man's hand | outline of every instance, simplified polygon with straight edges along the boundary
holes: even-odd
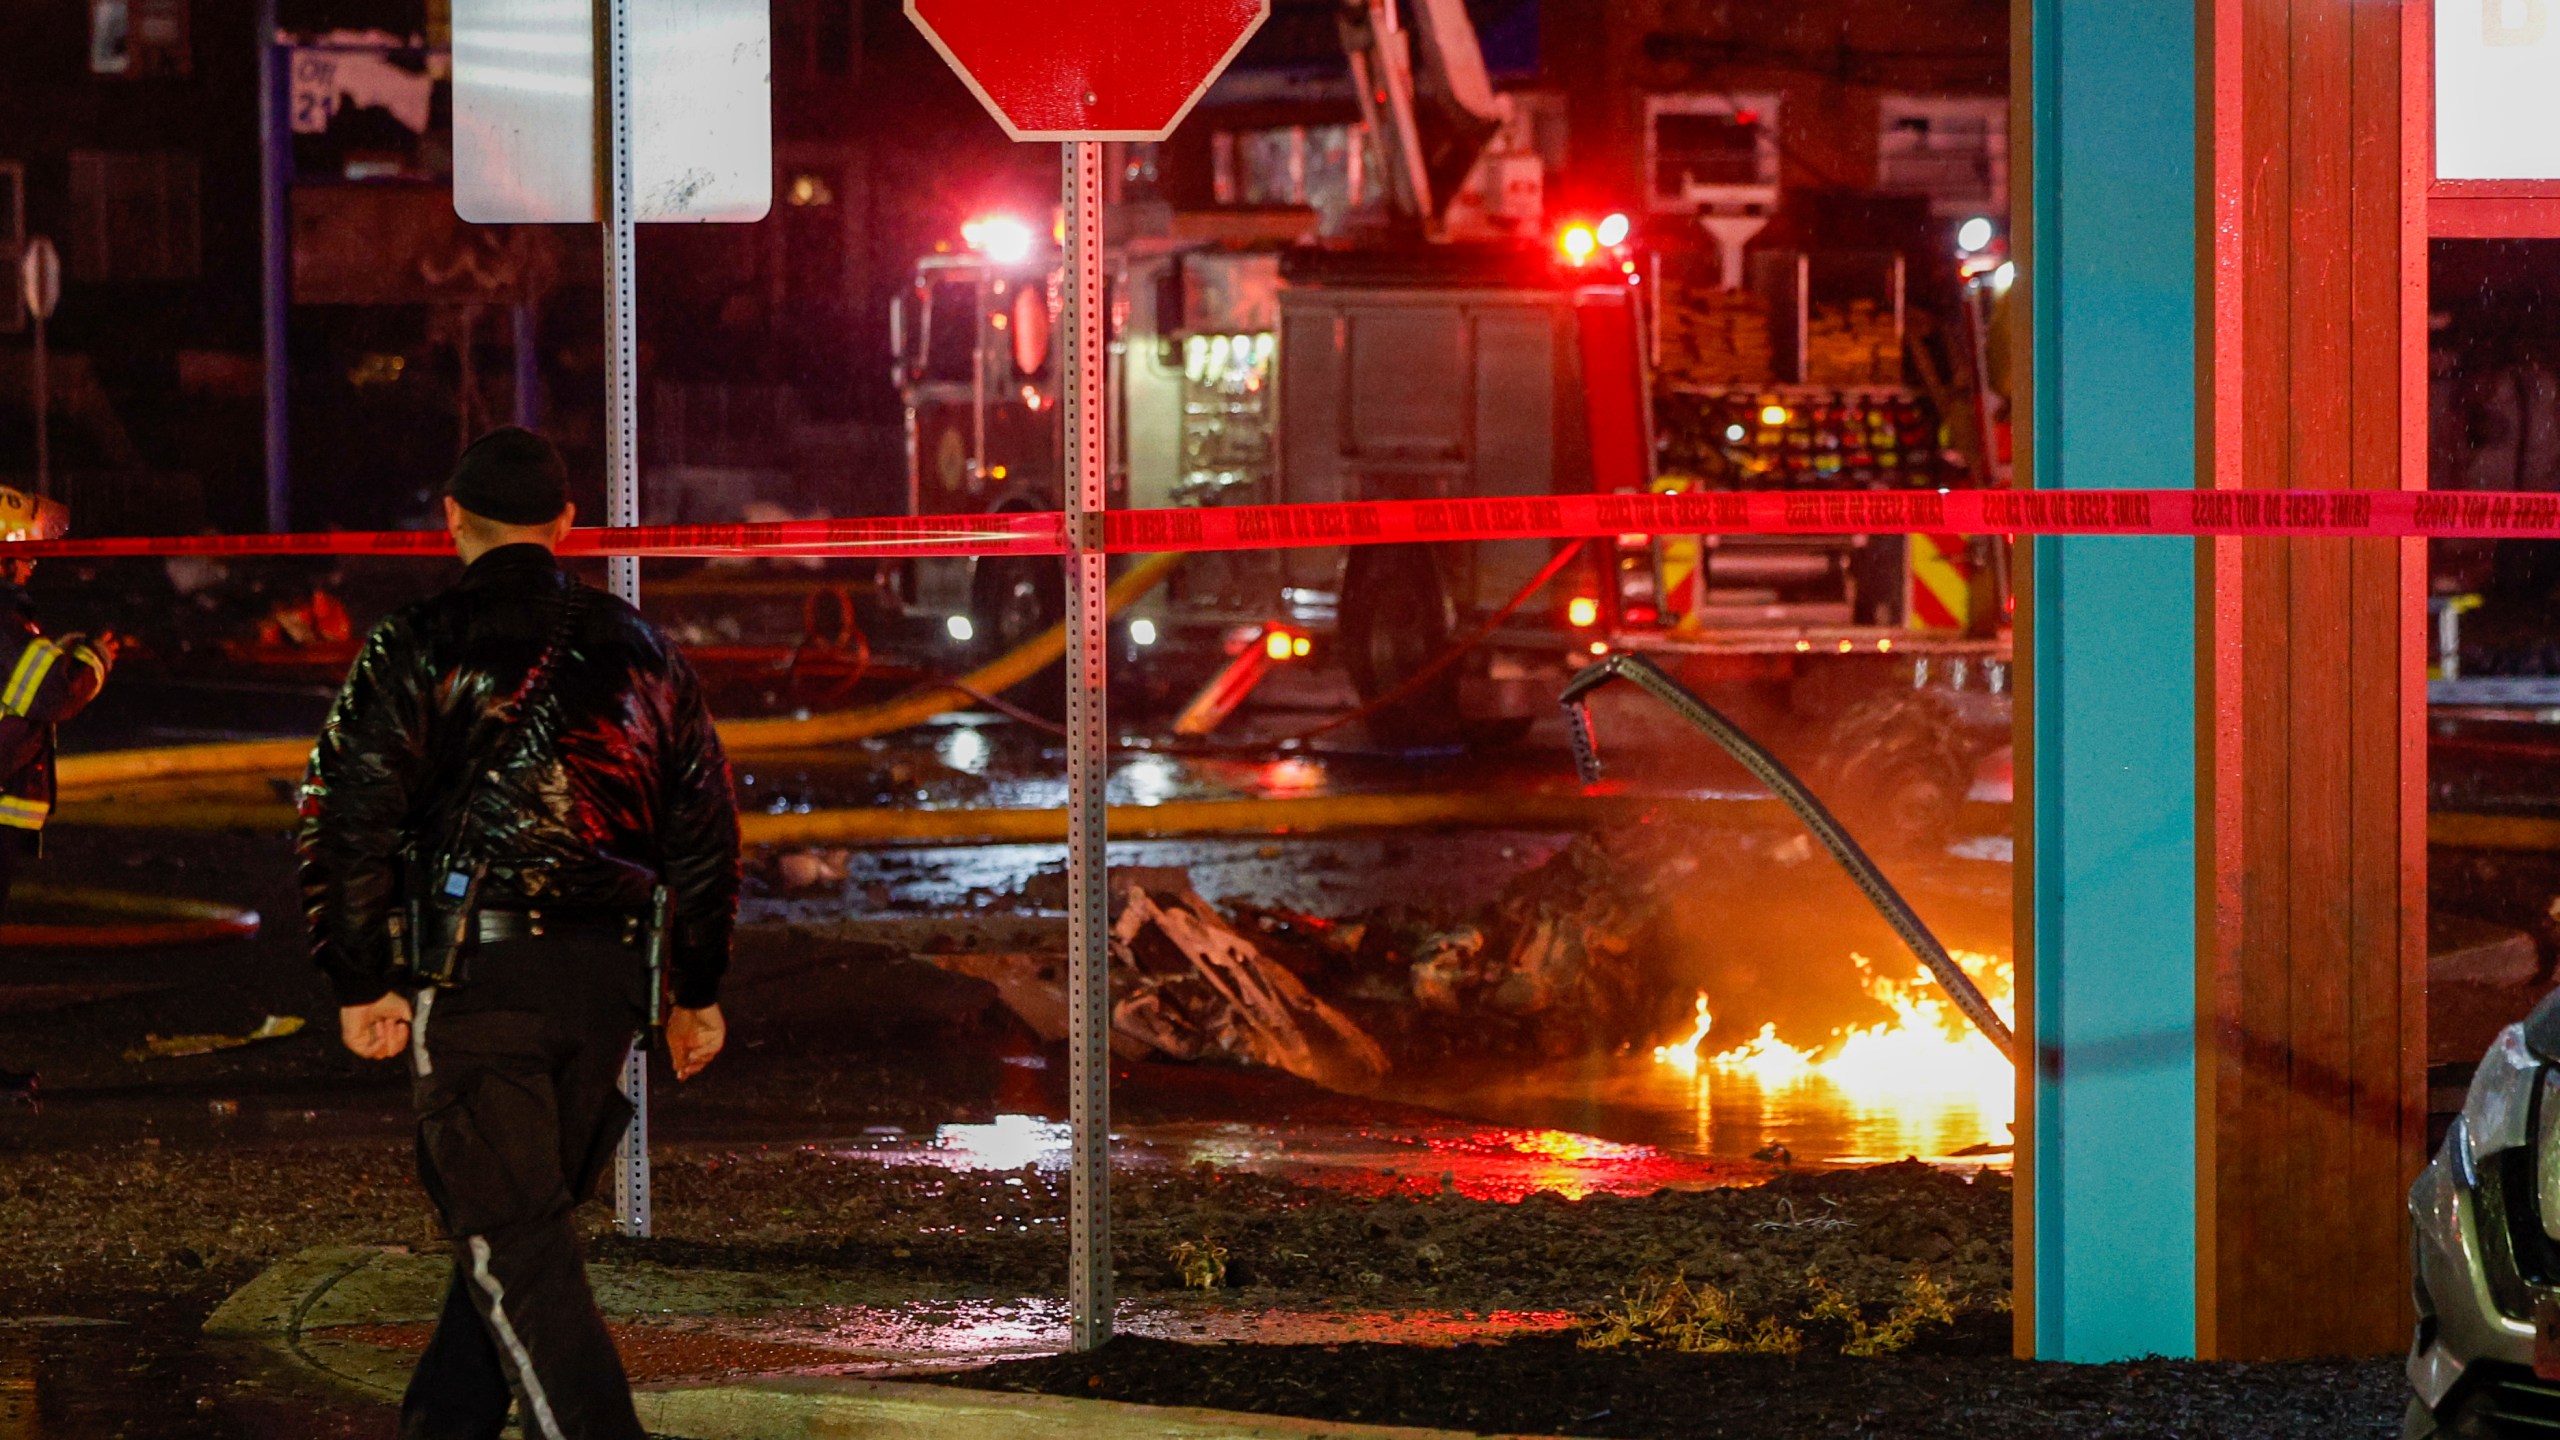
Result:
[[[697,1074],[719,1054],[725,1042],[725,1022],[717,1004],[697,1009],[675,1008],[670,1011],[665,1027],[667,1053],[677,1079],[686,1080]]]
[[[396,1057],[409,1046],[412,1009],[409,999],[393,991],[368,1005],[343,1007],[340,1012],[342,1041],[348,1050],[363,1058],[379,1061]]]

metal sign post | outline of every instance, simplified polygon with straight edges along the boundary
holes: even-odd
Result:
[[[1066,576],[1069,944],[1071,1180],[1070,1217],[1071,1342],[1078,1351],[1094,1349],[1110,1337],[1114,1312],[1109,1221],[1109,962],[1106,795],[1109,749],[1107,718],[1107,556],[1100,545],[1106,495],[1104,273],[1102,251],[1102,142],[1081,140],[1064,144],[1066,352],[1064,426],[1069,461],[1064,499],[1069,545]]]
[[[625,528],[639,524],[637,431],[636,232],[633,193],[630,0],[602,0],[605,10],[602,80],[600,181],[605,194],[604,218],[607,450],[606,525]],[[648,1146],[647,1053],[635,1046],[627,1058],[622,1088],[634,1111],[613,1166],[612,1188],[616,1228],[625,1236],[646,1237],[651,1233],[651,1191]],[[638,557],[618,556],[608,559],[608,584],[613,595],[636,607],[641,597]]]
[[[1103,247],[1103,142],[1161,140],[1174,129],[1269,15],[1269,0],[1059,0],[1033,7],[1016,0],[906,0],[906,13],[1014,140],[1062,142],[1065,211],[1064,510],[1068,543],[1066,586],[1071,1180],[1070,1213],[1070,1326],[1073,1348],[1088,1351],[1111,1337],[1113,1313],[1109,1191],[1109,909],[1105,791],[1108,775],[1106,554],[1107,315]]]
[[[50,241],[40,236],[28,241],[21,255],[18,279],[22,299],[32,318],[31,397],[34,412],[35,474],[38,496],[51,497],[49,358],[46,325],[60,304],[61,268],[58,253]]]
[[[642,221],[753,222],[769,211],[772,181],[770,23],[766,0],[597,0],[527,5],[523,0],[452,0],[454,199],[457,216],[472,223],[600,223],[604,241],[608,526],[639,523],[635,224]],[[624,1090],[635,1111],[611,1178],[617,1229],[645,1237],[651,1224],[645,1055],[635,1049],[625,1065]],[[538,379],[529,311],[518,308],[517,418],[530,418]],[[639,561],[627,556],[609,560],[608,586],[623,601],[639,602]]]

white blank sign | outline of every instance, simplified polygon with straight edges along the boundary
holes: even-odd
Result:
[[[2560,178],[2560,0],[2437,0],[2435,19],[2436,176],[2444,180],[2532,180]]]
[[[598,185],[597,0],[452,0],[455,210],[473,223],[599,223],[603,218]],[[769,16],[767,0],[628,0],[634,210],[637,221],[752,222],[770,209],[772,185]]]

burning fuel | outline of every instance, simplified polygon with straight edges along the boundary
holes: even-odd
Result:
[[[1714,1019],[1709,996],[1700,993],[1689,1035],[1653,1049],[1654,1062],[1690,1077],[1704,1090],[1720,1081],[1750,1084],[1772,1100],[1817,1087],[1828,1089],[1851,1111],[1910,1133],[1916,1143],[1953,1138],[1950,1126],[1978,1128],[1976,1143],[2005,1142],[2014,1113],[2014,1071],[2008,1059],[1962,1016],[1922,970],[1904,981],[1885,974],[1864,955],[1851,955],[1867,994],[1892,1014],[1885,1022],[1839,1029],[1818,1045],[1800,1045],[1780,1036],[1772,1023],[1742,1043],[1713,1050]],[[2014,969],[2007,957],[1957,950],[1953,955],[2005,1021],[2014,1018]]]

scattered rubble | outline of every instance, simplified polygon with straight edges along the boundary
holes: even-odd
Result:
[[[307,1023],[301,1016],[269,1014],[255,1030],[240,1035],[198,1034],[167,1036],[147,1034],[142,1045],[126,1051],[123,1058],[133,1061],[199,1056],[292,1036],[301,1032]]]

